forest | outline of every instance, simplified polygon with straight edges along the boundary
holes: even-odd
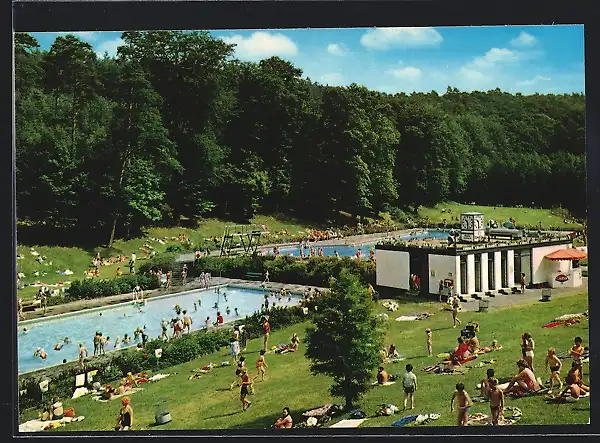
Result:
[[[487,205],[561,206],[582,217],[586,211],[585,96],[581,94],[561,95],[515,95],[499,90],[466,93],[449,86],[445,93],[384,94],[355,84],[345,87],[328,87],[303,77],[303,70],[276,56],[255,63],[235,60],[234,47],[206,32],[156,31],[123,33],[116,57],[97,57],[91,45],[72,35],[59,36],[46,52],[30,34],[15,34],[16,198],[20,226],[42,226],[49,231],[96,238],[98,243],[110,245],[119,236],[133,235],[145,226],[172,225],[213,217],[242,222],[257,214],[279,214],[319,223],[334,222],[340,212],[364,217],[452,200]]]

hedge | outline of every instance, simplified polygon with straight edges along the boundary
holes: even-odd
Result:
[[[200,330],[166,342],[159,339],[149,341],[142,352],[133,347],[111,353],[105,356],[92,358],[86,365],[86,371],[99,370],[94,379],[104,385],[114,382],[129,372],[134,373],[151,370],[158,370],[191,361],[201,356],[211,354],[230,344],[231,338],[231,328],[226,327],[212,331]],[[81,372],[77,367],[75,362],[71,362],[70,366],[58,371],[53,377],[47,377],[40,373],[27,374],[19,376],[19,408],[24,409],[43,406],[39,383],[44,379],[50,379],[48,392],[44,394],[45,399],[56,397],[70,399],[75,389],[75,376]],[[269,321],[273,330],[279,329],[306,321],[307,317],[299,307],[276,307],[271,310]],[[233,323],[231,327],[235,325],[244,324],[250,339],[258,338],[262,333],[262,314],[256,311],[252,316],[248,316]],[[157,358],[154,351],[159,348],[163,349],[162,358]]]
[[[134,288],[138,285],[144,290],[156,289],[159,283],[148,275],[136,274],[134,275],[125,275],[111,279],[96,279],[96,278],[74,281],[66,291],[64,299],[65,302],[83,299],[99,298],[104,297],[132,292]]]

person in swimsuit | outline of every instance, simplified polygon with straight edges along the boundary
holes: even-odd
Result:
[[[502,414],[504,407],[504,395],[501,389],[498,388],[498,380],[495,378],[491,378],[489,382],[490,391],[489,392],[490,406],[492,425],[498,425],[499,419]]]
[[[485,398],[489,398],[491,390],[491,386],[490,381],[494,378],[495,372],[496,371],[492,368],[488,368],[486,372],[486,378],[481,381],[481,396]]]
[[[53,349],[53,350],[58,351],[60,351],[61,350],[63,345],[59,343],[56,343]]]
[[[402,382],[404,390],[404,405],[403,410],[405,410],[407,405],[407,401],[410,396],[411,404],[411,409],[414,409],[414,394],[417,389],[417,378],[413,372],[413,367],[411,364],[407,364],[405,368],[406,368],[406,372],[402,378]]]
[[[34,353],[34,357],[38,357],[39,356],[40,358],[45,360],[47,357],[47,355],[43,348],[39,347],[38,347]]]
[[[232,341],[230,344],[230,352],[233,358],[234,363],[237,362],[238,355],[240,352],[239,338],[240,334],[239,327],[235,325],[233,333]]]
[[[378,384],[380,384],[382,385],[388,382],[389,380],[389,374],[385,371],[383,366],[380,366],[378,369],[377,380]]]
[[[537,381],[533,372],[528,366],[526,361],[521,359],[517,363],[520,372],[515,376],[512,379],[505,391],[507,393],[512,393],[510,392],[519,393],[534,392],[539,390],[540,386]]]
[[[131,429],[133,425],[133,410],[131,406],[129,397],[123,397],[122,401],[122,405],[120,409],[118,418],[117,419],[117,423],[116,430],[123,431],[127,431]]]
[[[574,344],[570,351],[570,354],[574,361],[579,362],[580,362],[582,357],[584,353],[584,349],[582,345],[583,341],[581,337],[576,337],[574,340]]]
[[[254,380],[260,376],[261,376],[261,381],[264,381],[265,371],[266,373],[265,368],[269,367],[266,365],[265,358],[266,351],[264,349],[259,352],[261,353],[260,354],[256,365],[257,371],[257,376],[252,380]]]
[[[545,361],[546,367],[549,367],[551,373],[549,387],[549,394],[552,394],[553,384],[555,380],[560,384],[559,390],[562,390],[563,386],[559,371],[560,371],[562,364],[560,360],[556,355],[555,348],[549,348]]]
[[[458,312],[460,309],[460,304],[458,296],[453,297],[452,306],[452,312],[453,324],[453,328],[457,328],[456,327],[457,322],[459,326],[461,325],[461,321],[459,320],[457,316]]]
[[[525,360],[528,363],[529,367],[532,371],[534,370],[533,365],[534,353],[535,343],[530,333],[524,332],[523,336],[525,340],[524,344],[525,346]]]
[[[88,355],[88,350],[84,347],[83,343],[79,343],[79,354],[78,361],[79,369],[84,369],[85,363],[85,359]]]
[[[275,422],[274,427],[274,428],[279,429],[288,428],[292,428],[293,426],[293,421],[289,413],[290,412],[288,407],[284,407],[282,412],[282,416]]]
[[[183,313],[183,326],[184,330],[187,329],[187,332],[190,333],[191,331],[192,318],[188,315],[186,310],[184,310]]]
[[[572,403],[577,402],[583,393],[580,387],[576,384],[571,384],[555,398],[563,398],[567,402]]]
[[[241,385],[242,368],[246,368],[245,361],[245,357],[241,356],[238,361],[236,371],[235,370],[236,379],[232,382],[230,386],[231,391],[236,384]]]
[[[263,344],[263,349],[266,353],[267,350],[268,342],[270,334],[271,328],[267,318],[266,320],[266,317],[263,323],[263,331],[264,335]]]
[[[95,356],[99,354],[100,342],[100,336],[98,331],[97,331],[94,337],[93,342],[94,347],[94,351],[93,355]]]
[[[456,399],[458,414],[458,426],[467,426],[468,422],[469,410],[472,405],[471,399],[468,393],[464,389],[464,383],[456,383],[456,389],[452,396],[451,401],[451,412],[453,412],[453,406]]]
[[[241,368],[241,379],[240,400],[242,403],[242,411],[246,411],[251,404],[251,402],[247,400],[247,398],[249,387],[252,383],[249,377],[247,372],[247,368]]]
[[[584,393],[589,391],[589,387],[583,384],[582,377],[581,379],[582,373],[582,367],[580,363],[573,361],[571,369],[567,375],[565,380],[567,385],[569,386],[573,384],[577,384]]]
[[[430,357],[432,356],[432,330],[429,328],[427,328],[425,332],[426,332],[426,346],[429,358]]]
[[[293,351],[297,351],[299,346],[300,340],[298,337],[297,333],[294,333],[290,341],[289,350]]]

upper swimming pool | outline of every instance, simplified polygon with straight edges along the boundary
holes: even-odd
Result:
[[[369,259],[369,249],[374,248],[378,241],[372,241],[367,243],[355,244],[324,245],[320,247],[318,243],[308,245],[309,247],[304,249],[304,255],[309,257],[310,253],[310,246],[313,246],[317,251],[319,247],[323,249],[323,256],[335,256],[335,251],[342,257],[352,257],[356,255],[358,249],[361,248],[361,259]],[[423,239],[427,238],[438,239],[445,239],[449,236],[449,231],[435,230],[437,231],[426,231],[415,234],[402,236],[401,238],[406,240],[413,239]],[[293,256],[300,257],[300,246],[286,246],[279,249],[281,255]],[[273,253],[272,249],[262,249],[263,253],[271,255]]]
[[[18,366],[19,374],[61,363],[65,358],[68,362],[78,358],[78,345],[81,341],[93,356],[93,339],[96,331],[102,332],[103,336],[110,337],[110,344],[105,347],[105,352],[114,350],[114,343],[117,336],[121,338],[126,334],[133,338],[129,345],[121,344],[121,348],[135,345],[141,340],[133,341],[135,328],[146,326],[146,332],[151,340],[161,335],[161,318],[168,320],[176,316],[174,305],[179,304],[183,310],[187,310],[193,321],[192,330],[204,328],[206,316],[210,317],[211,323],[216,321],[216,314],[219,310],[227,323],[259,311],[264,301],[264,291],[231,287],[221,287],[219,293],[215,292],[215,288],[187,292],[147,300],[142,312],[131,302],[102,309],[95,309],[67,315],[19,324],[18,337]],[[291,301],[287,298],[278,303],[272,296],[269,300],[272,305],[274,300],[277,306],[289,306],[297,304],[299,297],[292,294]],[[43,360],[33,355],[38,346],[47,352],[47,358]],[[65,336],[72,342],[64,345],[60,351],[53,350],[56,343],[62,343]],[[193,302],[202,302],[195,311]],[[23,333],[23,327],[28,327],[28,334]],[[239,315],[235,316],[235,307]],[[226,313],[229,306],[230,314]],[[171,335],[170,327],[167,334]]]

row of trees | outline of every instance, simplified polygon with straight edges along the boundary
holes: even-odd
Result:
[[[234,47],[203,32],[124,32],[117,56],[98,58],[90,45],[71,35],[57,37],[49,51],[40,50],[37,40],[27,34],[15,34],[17,201],[19,218],[34,224],[89,235],[90,230],[108,241],[153,223],[175,223],[208,215],[243,221],[258,213],[284,213],[318,221],[333,220],[340,210],[356,215],[371,215],[390,208],[434,204],[444,200],[473,201],[483,204],[561,205],[581,214],[585,211],[585,98],[581,94],[517,96],[499,91],[465,93],[449,87],[446,94],[383,94],[355,84],[348,87],[325,87],[302,77],[302,70],[275,56],[255,64],[234,59]]]

